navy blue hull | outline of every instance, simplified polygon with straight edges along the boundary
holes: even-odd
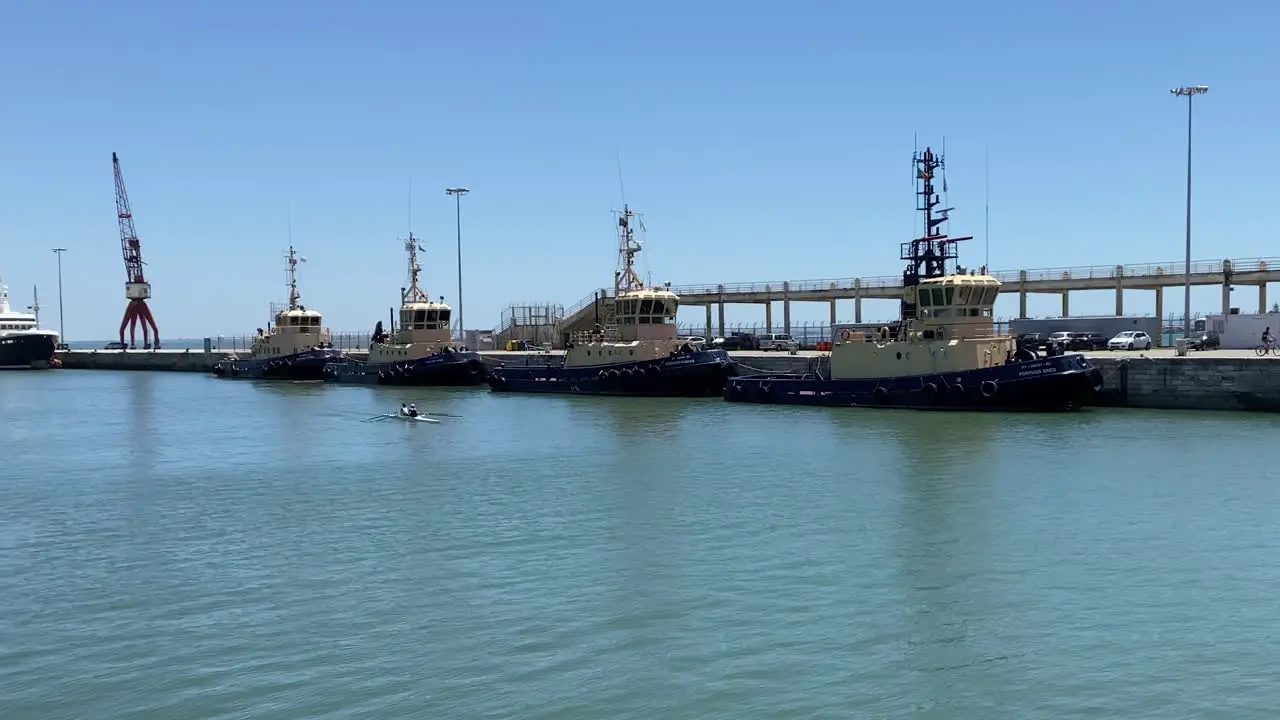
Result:
[[[892,378],[856,380],[823,380],[819,376],[787,374],[741,376],[725,384],[724,399],[733,402],[764,403],[801,405],[941,410],[1046,411],[1071,411],[1091,403],[1102,386],[1102,375],[1083,355],[1071,354],[961,372]]]
[[[56,339],[55,335],[44,333],[14,333],[0,337],[0,369],[47,369],[55,355]]]
[[[503,392],[585,394],[596,395],[705,397],[721,395],[726,379],[736,374],[736,367],[723,349],[681,353],[654,360],[604,366],[566,368],[560,365],[501,366],[490,371],[489,383],[492,390]]]
[[[215,366],[214,373],[222,377],[244,379],[315,380],[324,379],[323,370],[329,363],[344,359],[340,350],[331,349],[315,349],[280,357],[233,360],[223,360]]]
[[[404,386],[469,386],[483,384],[488,376],[482,357],[476,352],[465,351],[461,352],[440,352],[424,357],[400,362],[371,364],[352,360],[331,364],[324,371],[324,379],[328,382]]]

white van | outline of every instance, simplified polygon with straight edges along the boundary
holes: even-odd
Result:
[[[797,351],[799,347],[798,343],[788,334],[770,333],[772,334],[763,334],[758,337],[759,343],[759,350],[764,351],[787,351],[785,352]]]

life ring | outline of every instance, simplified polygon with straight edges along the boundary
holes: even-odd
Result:
[[[1034,360],[1038,358],[1036,351],[1030,348],[1022,347],[1015,351],[1013,355],[1014,359],[1020,361],[1025,362]]]
[[[988,380],[981,383],[980,390],[984,397],[991,397],[995,395],[998,390],[997,382]]]
[[[840,338],[842,341],[846,341],[850,340],[852,336],[852,332],[847,329],[843,329],[840,334]]]

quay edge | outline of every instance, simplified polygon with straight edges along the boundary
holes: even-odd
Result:
[[[1103,387],[1096,404],[1112,407],[1262,411],[1280,413],[1280,357],[1255,357],[1251,351],[1205,351],[1178,358],[1166,350],[1134,353],[1108,352],[1086,353],[1093,365],[1103,373]],[[232,353],[196,350],[134,351],[84,350],[61,351],[57,355],[64,369],[84,369],[197,372],[211,372],[215,364]],[[729,353],[733,360],[750,371],[799,373],[811,371],[825,361],[825,353],[806,352],[795,355],[750,351]],[[479,353],[488,366],[545,364],[560,353],[485,351]],[[349,358],[364,359],[365,351],[347,351]]]

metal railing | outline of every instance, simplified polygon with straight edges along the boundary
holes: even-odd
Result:
[[[566,310],[563,316],[563,320],[572,320],[576,315],[592,305],[595,301],[598,293],[601,299],[609,298],[613,296],[613,289],[598,289],[600,290],[594,291]]]
[[[759,293],[781,293],[785,289],[790,293],[837,290],[850,292],[856,288],[887,289],[902,287],[902,276],[881,276],[860,278],[835,278],[810,280],[712,284],[695,284],[672,286],[670,290],[680,296]],[[1003,284],[1016,284],[1023,281],[1038,282],[1079,279],[1115,279],[1119,277],[1143,278],[1169,275],[1184,276],[1186,264],[1180,260],[1161,263],[1149,263],[1104,265],[1050,268],[1043,269],[994,271],[989,273]],[[1246,259],[1193,261],[1190,269],[1193,275],[1222,275],[1229,261],[1232,273],[1280,272],[1280,257]]]

